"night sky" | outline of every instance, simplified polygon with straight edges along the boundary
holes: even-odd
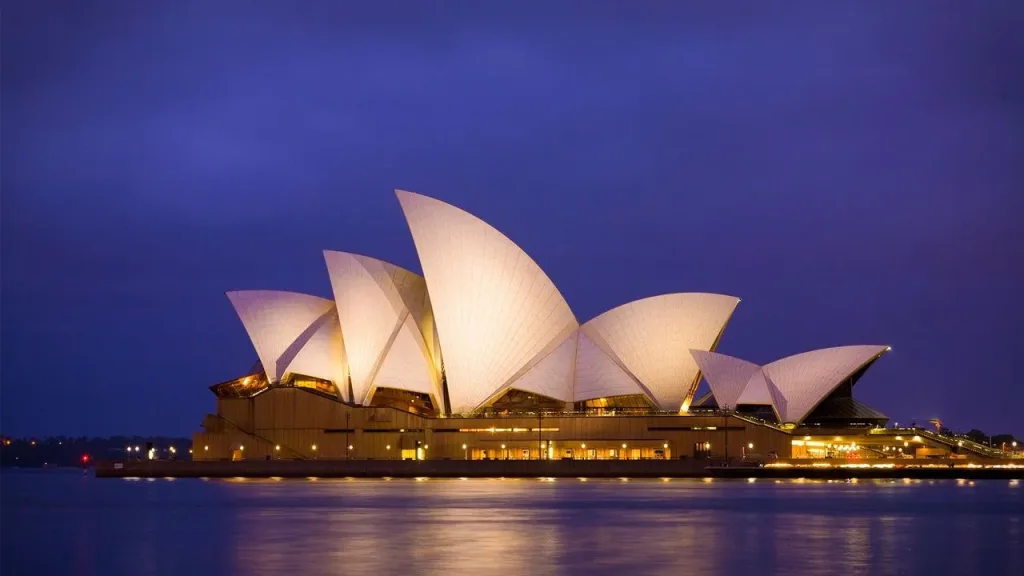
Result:
[[[9,434],[188,434],[216,404],[207,386],[242,374],[257,358],[224,293],[236,289],[284,289],[331,296],[321,249],[355,251],[421,270],[393,188],[417,191],[460,206],[505,232],[546,270],[582,322],[632,299],[673,291],[721,292],[743,298],[718,349],[761,364],[810,349],[849,344],[888,344],[893,347],[858,384],[857,396],[902,424],[938,416],[953,428],[1024,434],[1024,12],[1024,2],[658,2],[507,3],[516,8],[498,9],[489,2],[39,1],[5,2],[2,25],[2,390],[0,430]]]

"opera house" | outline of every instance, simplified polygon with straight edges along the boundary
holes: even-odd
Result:
[[[475,216],[434,198],[397,190],[424,275],[366,256],[334,251],[323,252],[334,298],[267,290],[234,291],[228,294],[260,361],[242,377],[210,387],[217,398],[217,413],[208,415],[193,439],[194,460],[299,459],[624,459],[852,457],[877,458],[954,453],[957,449],[930,437],[906,440],[884,428],[888,417],[854,399],[853,390],[866,371],[890,349],[884,345],[856,345],[806,352],[761,366],[714,351],[740,300],[734,296],[700,293],[669,293],[626,303],[581,323],[545,272],[509,238]],[[695,397],[702,378],[711,392]]]

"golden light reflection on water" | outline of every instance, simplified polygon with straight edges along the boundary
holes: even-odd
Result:
[[[818,482],[778,483],[719,482],[604,479],[569,482],[455,479],[417,479],[257,482],[227,484],[247,505],[238,507],[232,539],[237,574],[278,574],[291,571],[336,574],[555,574],[584,572],[590,574],[668,573],[746,575],[772,565],[777,573],[883,574],[906,560],[906,550],[922,546],[918,533],[941,529],[915,513],[897,511],[903,494],[940,488],[899,482],[848,484]],[[965,569],[976,565],[976,557],[968,556],[951,564]],[[966,494],[947,482],[945,491]],[[1021,494],[1002,484],[1007,494]]]

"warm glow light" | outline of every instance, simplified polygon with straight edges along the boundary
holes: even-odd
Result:
[[[391,446],[390,445],[386,445],[386,450],[390,450]]]
[[[208,451],[209,450],[209,446],[207,445],[204,446],[204,451]]]
[[[275,445],[275,451],[280,451],[280,445]]]
[[[754,444],[752,443],[748,443],[748,449],[752,449],[754,448]]]
[[[668,443],[664,443],[666,444],[663,444],[663,448],[668,449],[669,446]]]
[[[754,483],[756,482],[756,478],[752,477],[751,477],[747,479],[748,483]]]
[[[241,445],[239,448],[240,451],[244,451],[244,445]]]
[[[429,449],[429,445],[424,445],[424,450]]]
[[[582,443],[581,446],[584,450],[586,448],[586,444],[584,443]]]
[[[317,449],[317,445],[313,443],[311,447],[313,451],[316,451]]]
[[[462,444],[462,449],[467,449],[467,445],[466,444]]]
[[[626,449],[627,448],[627,444],[623,443],[622,446],[623,449]]]
[[[501,450],[502,448],[503,450],[506,449],[506,445],[504,444],[502,444],[501,446]]]
[[[354,446],[350,445],[348,447],[349,450],[353,450],[354,448]]]

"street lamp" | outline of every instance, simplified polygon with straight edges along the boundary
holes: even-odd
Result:
[[[464,459],[467,460],[468,460],[468,447],[466,443],[462,444],[462,448],[464,451]]]

